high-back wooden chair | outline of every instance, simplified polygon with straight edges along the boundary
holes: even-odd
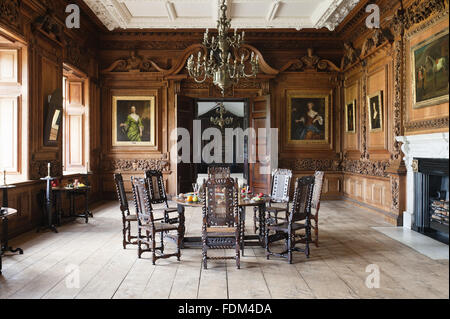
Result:
[[[143,252],[152,252],[152,263],[155,264],[157,259],[163,258],[176,257],[178,261],[180,260],[181,252],[180,253],[181,239],[179,227],[177,225],[173,225],[157,221],[154,217],[149,195],[148,186],[146,179],[138,178],[134,178],[132,181],[134,199],[137,207],[138,225],[138,256],[140,259]],[[164,234],[173,231],[177,231],[177,249],[176,253],[168,254],[164,254]],[[156,236],[157,232],[160,236],[160,246],[156,247]],[[143,250],[142,245],[145,244],[147,248]],[[160,250],[160,254],[156,255],[156,250]],[[141,235],[145,232],[145,236]]]
[[[137,222],[137,215],[130,213],[128,201],[125,189],[122,175],[119,173],[114,174],[114,179],[116,187],[117,197],[118,197],[120,210],[122,214],[122,218],[123,230],[122,228],[123,236],[123,247],[125,250],[127,245],[136,245],[138,241],[132,241],[138,237],[136,236],[131,236],[131,224]]]
[[[319,245],[319,213],[321,197],[323,187],[324,173],[323,171],[316,171],[314,176],[315,178],[314,183],[314,187],[312,196],[311,209],[311,218],[313,222],[311,226],[314,230],[314,238],[313,242],[317,248]]]
[[[314,181],[314,177],[312,176],[298,178],[296,181],[293,200],[292,207],[287,220],[282,223],[273,224],[269,222],[266,222],[266,231],[265,235],[266,251],[266,256],[268,260],[270,255],[272,255],[287,258],[290,264],[292,261],[292,255],[293,251],[297,251],[304,252],[308,259],[310,252],[309,245],[311,234],[310,216],[311,212],[311,204]],[[269,250],[270,244],[280,240],[285,240],[287,250],[281,253],[275,253]],[[294,246],[300,242],[305,243],[305,248],[303,249]],[[298,235],[298,231],[305,231],[304,235]],[[267,221],[270,217],[270,213],[267,213]]]
[[[164,216],[164,221],[171,224],[178,223],[178,217],[170,218],[170,213],[178,212],[178,209],[173,207],[169,207],[167,194],[165,188],[163,176],[162,172],[157,170],[146,170],[145,175],[146,179],[149,186],[148,190],[150,195],[150,200],[154,212],[163,212]],[[162,203],[162,207],[155,207],[152,205],[157,205]]]
[[[203,207],[202,247],[203,262],[204,269],[207,269],[207,259],[235,259],[237,268],[240,269],[240,228],[238,202],[238,193],[237,186],[234,180],[230,178],[222,179],[209,179],[204,185],[203,189],[205,201]],[[208,257],[207,253],[208,249],[235,249],[235,257]]]
[[[288,169],[276,169],[272,171],[271,186],[271,191],[270,195],[271,199],[266,208],[266,212],[269,212],[273,221],[278,222],[278,214],[282,212],[286,214],[289,210],[289,203],[290,199],[289,196],[290,188],[292,177],[292,171]],[[258,213],[258,208],[254,207],[254,225],[255,233],[258,229],[258,224],[259,220]]]
[[[208,169],[208,179],[219,179],[230,178],[231,176],[231,170],[229,166],[219,166],[215,165],[213,166],[209,166]]]

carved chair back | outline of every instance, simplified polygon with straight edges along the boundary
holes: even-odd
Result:
[[[162,172],[157,170],[147,170],[145,173],[145,177],[149,186],[148,189],[151,201],[151,204],[159,204],[164,203],[168,208],[167,197]]]
[[[219,227],[223,226],[230,227],[235,227],[238,223],[238,193],[237,186],[234,180],[230,178],[225,178],[223,179],[209,179],[204,185],[203,189],[205,201],[203,207],[203,220],[206,227]]]
[[[229,166],[209,166],[208,169],[208,179],[222,179],[229,178],[231,175],[231,171]]]
[[[297,221],[307,220],[310,216],[311,210],[311,204],[312,196],[314,185],[314,177],[312,176],[297,178],[295,186],[293,201],[291,212],[289,215],[289,225]]]
[[[125,189],[122,175],[119,173],[115,174],[114,175],[114,179],[116,187],[117,194],[120,205],[120,209],[122,212],[122,214],[126,214],[125,213],[129,214],[129,207],[126,193]]]
[[[287,169],[276,169],[272,172],[271,201],[280,203],[283,202],[289,202],[289,197],[290,185],[292,177],[292,171]]]
[[[151,225],[154,229],[154,220],[153,213],[150,201],[150,195],[149,197],[148,186],[145,178],[133,178],[132,181],[132,185],[134,198],[136,205],[137,214],[140,224],[144,224]]]
[[[312,200],[311,204],[312,212],[314,215],[318,213],[320,208],[320,203],[323,185],[324,176],[324,172],[322,171],[316,171],[314,176],[315,178],[314,183],[314,187],[312,196]]]

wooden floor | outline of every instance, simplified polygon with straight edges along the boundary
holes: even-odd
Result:
[[[321,244],[319,248],[312,247],[311,258],[307,261],[303,254],[295,253],[293,266],[278,258],[265,259],[263,248],[247,248],[245,257],[241,258],[241,270],[235,269],[233,261],[210,261],[208,271],[201,268],[201,251],[197,249],[182,250],[182,262],[171,259],[158,261],[156,266],[152,265],[150,255],[143,255],[143,259],[138,259],[135,246],[125,250],[121,247],[121,221],[117,203],[106,203],[94,210],[94,217],[87,226],[80,220],[59,228],[60,233],[27,233],[12,241],[13,246],[24,248],[25,254],[21,256],[4,257],[3,275],[0,279],[0,298],[181,298],[185,299],[198,298],[449,298],[449,262],[432,260],[410,248],[372,229],[371,226],[388,226],[379,217],[344,202],[323,202],[321,209]],[[201,211],[189,209],[186,214],[188,235],[200,234]],[[366,288],[366,267],[373,264],[380,268],[380,287],[373,289]],[[253,232],[251,221],[248,214],[248,231]],[[232,255],[232,251],[217,251]]]

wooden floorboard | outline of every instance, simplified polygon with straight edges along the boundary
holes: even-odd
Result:
[[[201,249],[183,249],[180,263],[174,258],[159,260],[152,266],[151,253],[145,253],[138,259],[136,246],[129,246],[125,251],[122,247],[121,218],[116,202],[108,202],[94,209],[94,217],[87,226],[81,219],[59,227],[59,234],[28,232],[11,241],[12,246],[24,248],[25,255],[4,256],[3,261],[3,274],[0,278],[0,299],[15,298],[52,299],[56,298],[105,299],[161,299],[259,298],[263,299],[358,298],[449,298],[449,260],[433,260],[373,229],[377,226],[389,226],[376,215],[346,202],[323,202],[320,214],[320,244],[319,249],[312,245],[310,259],[301,253],[294,253],[294,262],[291,266],[285,259],[272,257],[267,261],[263,247],[246,247],[245,256],[241,257],[241,269],[236,269],[234,260],[208,260],[208,269],[203,269]],[[186,236],[199,236],[201,229],[201,210],[189,208],[186,212]],[[370,265],[378,267],[380,271],[380,288],[373,289],[367,288],[366,281],[369,274],[365,269]],[[209,250],[208,256],[234,256],[234,250]],[[253,233],[252,213],[249,209],[247,217],[247,233]],[[175,251],[175,243],[167,242],[166,251]],[[280,245],[273,248],[283,250]]]

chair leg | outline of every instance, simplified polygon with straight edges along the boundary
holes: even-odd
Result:
[[[288,260],[289,264],[292,264],[292,239],[293,237],[289,232],[288,237]]]
[[[269,245],[269,231],[267,227],[266,228],[264,236],[265,234],[265,241],[266,257],[268,261],[269,259],[270,254]]]
[[[306,228],[306,239],[305,246],[306,244],[305,250],[305,254],[308,259],[310,256],[310,252],[309,243],[311,236],[311,228],[309,224]]]
[[[152,232],[151,236],[152,238],[151,237],[152,243],[152,264],[155,265],[156,261],[156,236],[155,232]]]
[[[177,261],[180,261],[181,255],[181,238],[179,230],[177,233]]]
[[[239,269],[240,269],[240,236],[241,236],[240,234],[236,234],[236,242],[235,246],[236,254],[236,268]]]
[[[131,223],[132,222],[128,221],[127,230],[128,230],[127,234],[128,238],[128,243],[131,243]]]
[[[126,249],[127,243],[126,238],[126,234],[127,232],[126,223],[124,219],[122,220],[123,224],[123,249]]]
[[[164,232],[160,232],[160,239],[161,249],[161,253],[164,253]]]
[[[204,242],[202,249],[202,252],[203,266],[204,269],[207,269],[207,248]]]
[[[142,253],[142,248],[141,233],[141,229],[138,225],[138,234],[137,238],[138,244],[138,257],[140,260]]]
[[[318,247],[319,247],[319,229],[318,222],[319,221],[315,220],[314,230],[315,238],[315,246]]]

